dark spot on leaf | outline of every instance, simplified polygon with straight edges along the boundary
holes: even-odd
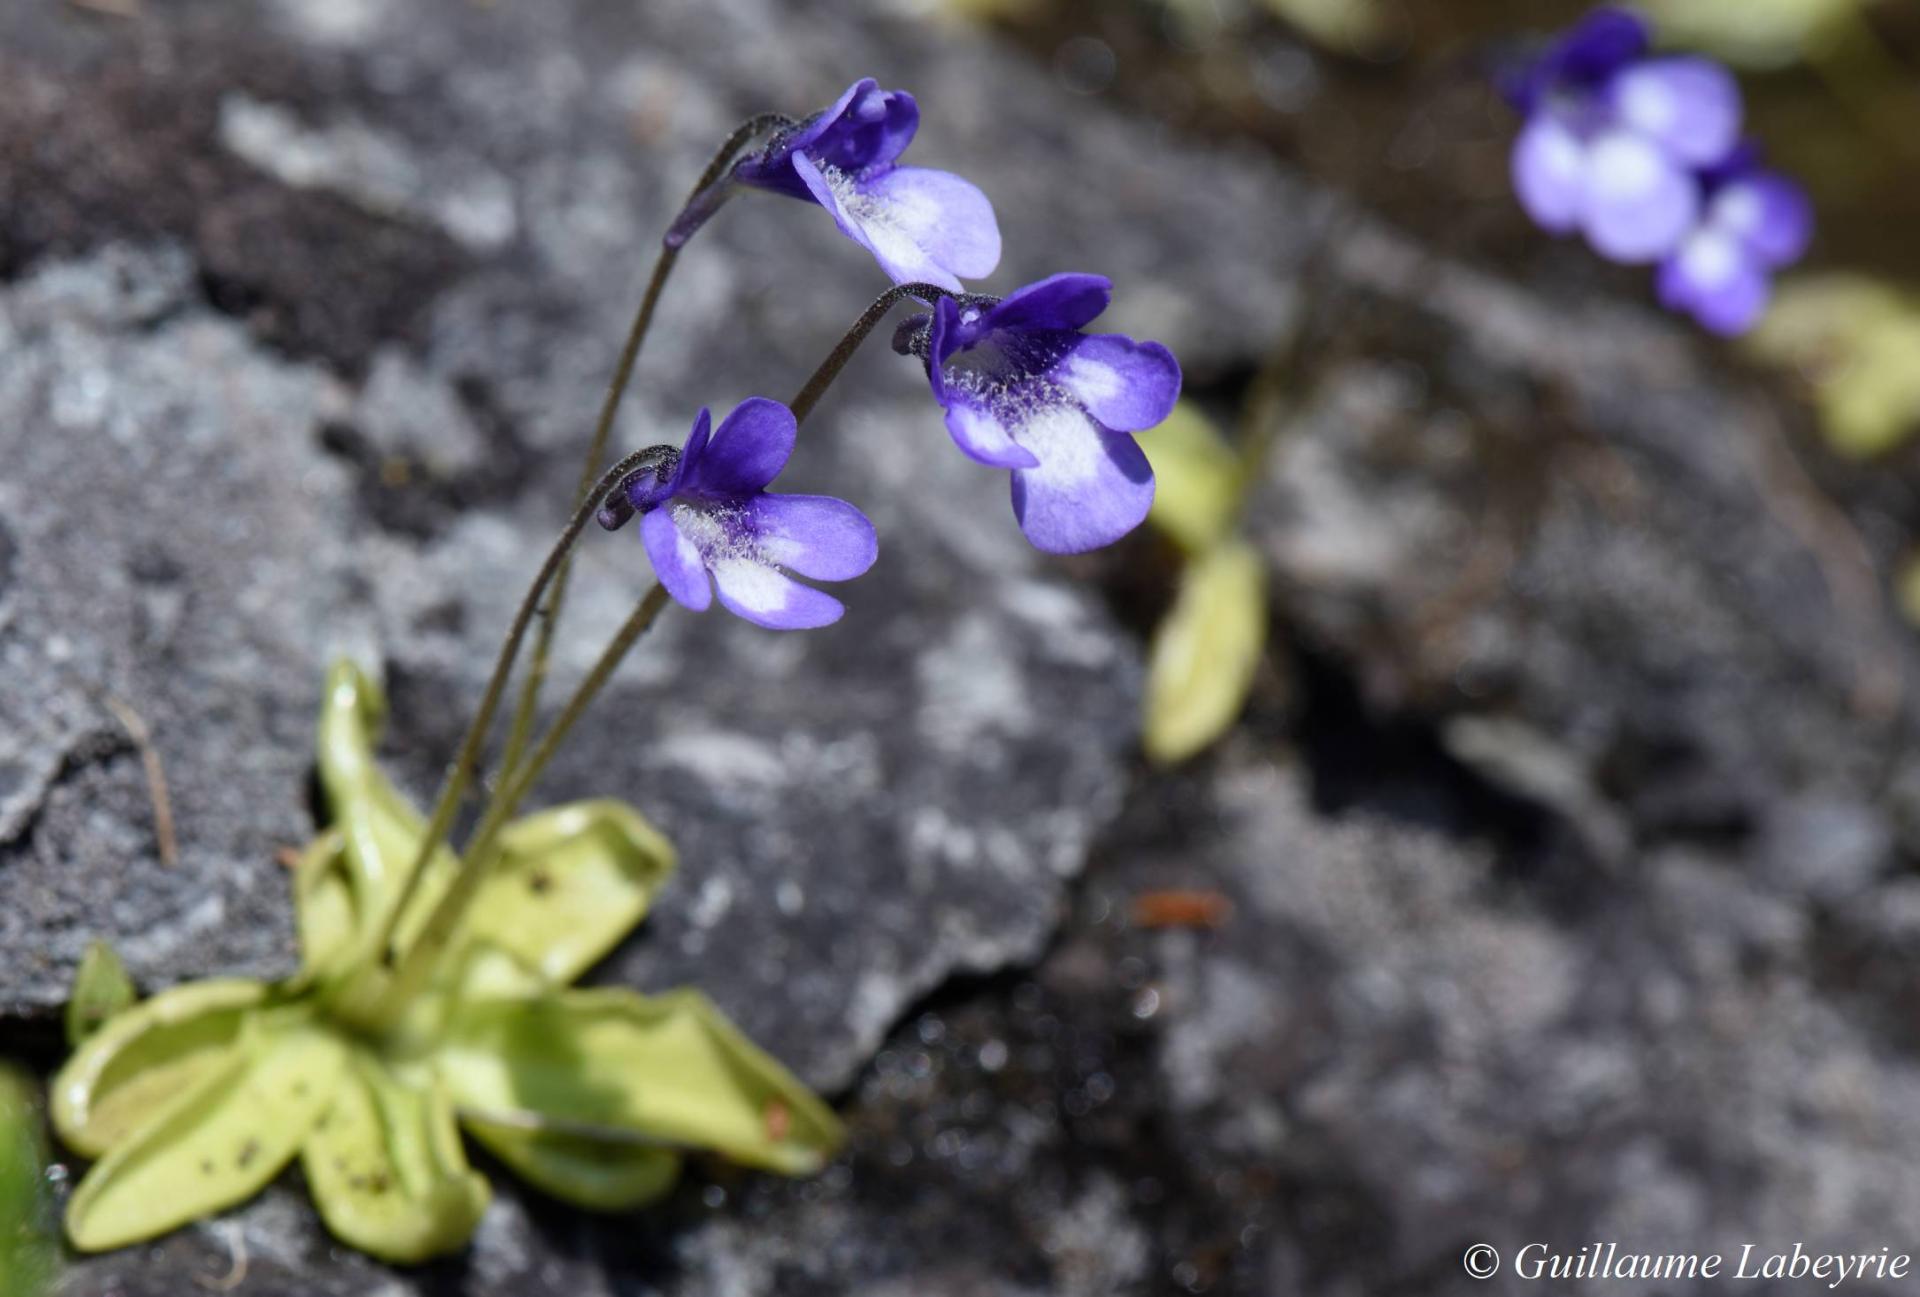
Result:
[[[237,1168],[244,1170],[256,1159],[261,1150],[257,1139],[249,1138],[240,1148],[236,1162]]]
[[[543,895],[549,891],[553,885],[553,880],[551,876],[546,870],[537,868],[530,874],[528,882],[529,890],[536,895]]]
[[[203,1175],[212,1175],[215,1170],[215,1165],[211,1159],[203,1159],[200,1165],[200,1169]]]
[[[368,1177],[368,1186],[375,1195],[384,1194],[390,1187],[390,1178],[384,1170],[377,1170]]]

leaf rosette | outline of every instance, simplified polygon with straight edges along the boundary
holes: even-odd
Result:
[[[776,1060],[746,1039],[703,995],[685,989],[649,997],[624,988],[575,988],[572,984],[640,922],[676,863],[672,845],[633,809],[613,800],[581,801],[535,813],[510,824],[453,948],[432,981],[393,1022],[375,1012],[391,982],[384,933],[404,947],[418,932],[460,867],[450,849],[436,851],[412,890],[406,880],[424,833],[424,819],[382,772],[373,754],[385,703],[374,683],[344,661],[331,669],[319,727],[318,764],[331,826],[306,849],[294,873],[302,967],[285,983],[214,979],[173,988],[117,1012],[86,1037],[53,1082],[52,1119],[65,1145],[96,1161],[71,1196],[65,1224],[74,1247],[95,1252],[150,1238],[250,1199],[297,1157],[323,1220],[339,1240],[382,1259],[413,1263],[460,1248],[490,1201],[489,1183],[467,1163],[462,1130],[537,1189],[597,1211],[639,1208],[671,1190],[687,1152],[708,1149],[746,1165],[797,1176],[819,1169],[842,1137],[835,1115]]]

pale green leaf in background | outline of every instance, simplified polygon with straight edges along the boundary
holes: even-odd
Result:
[[[118,956],[107,942],[95,939],[86,949],[77,968],[65,1015],[65,1031],[69,1047],[77,1047],[112,1017],[130,1007],[136,999],[135,989]]]
[[[1920,429],[1920,299],[1871,279],[1843,274],[1798,277],[1783,283],[1769,312],[1747,342],[1758,356],[1796,371],[1812,385],[1824,432],[1837,450],[1862,457],[1891,449]]]
[[[1671,48],[1707,52],[1736,63],[1755,68],[1778,67],[1799,61],[1823,42],[1831,40],[1834,31],[1858,6],[1858,0],[1646,0],[1645,11],[1655,24],[1662,44]]]
[[[1232,528],[1239,506],[1245,476],[1239,456],[1206,416],[1189,402],[1180,401],[1164,423],[1139,439],[1154,471],[1157,484],[1149,520],[1189,553],[1204,552]]]
[[[1392,6],[1381,0],[1265,0],[1269,10],[1323,48],[1338,54],[1362,55],[1379,46],[1393,34]],[[1208,2],[1204,0],[1181,0],[1189,6]]]
[[[1229,540],[1195,559],[1188,567],[1173,606],[1156,631],[1150,651],[1143,739],[1149,758],[1171,764],[1198,753],[1228,730],[1243,710],[1265,647],[1267,628],[1264,567],[1257,552],[1244,542]]]
[[[1896,602],[1902,613],[1910,623],[1920,627],[1920,554],[1912,554],[1905,559],[1896,578],[1895,591]]]

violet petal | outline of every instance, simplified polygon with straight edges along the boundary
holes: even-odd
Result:
[[[865,573],[877,558],[877,539],[873,525],[859,509],[847,502],[833,497],[806,495],[763,494],[749,501],[745,511],[761,557],[803,576],[820,580],[849,580]]]

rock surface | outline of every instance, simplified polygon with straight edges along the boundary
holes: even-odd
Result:
[[[1063,570],[1024,550],[997,476],[949,454],[919,374],[875,341],[809,424],[789,482],[854,498],[881,527],[884,556],[832,631],[771,637],[718,615],[670,617],[630,664],[542,795],[626,794],[676,839],[685,871],[601,976],[650,988],[697,982],[753,1035],[843,1101],[852,1141],[824,1176],[791,1184],[705,1166],[642,1220],[593,1221],[514,1190],[509,1177],[469,1254],[397,1273],[331,1246],[292,1178],[233,1216],[75,1267],[73,1293],[177,1295],[245,1268],[244,1293],[1044,1294],[1514,1291],[1461,1276],[1466,1245],[1613,1240],[1640,1251],[1897,1247],[1920,1202],[1913,993],[1919,984],[1910,641],[1878,604],[1914,510],[1897,480],[1801,461],[1787,407],[1674,327],[1587,290],[1577,302],[1424,252],[1251,151],[1189,139],[1061,89],[1039,64],[903,3],[858,24],[830,5],[286,1],[249,9],[191,0],[121,23],[42,5],[0,19],[0,769],[0,1049],[41,1049],[85,940],[111,934],[144,984],[292,966],[280,848],[312,832],[306,782],[320,671],[340,651],[383,669],[395,708],[389,756],[405,787],[429,794],[535,558],[556,524],[651,242],[713,141],[748,112],[822,103],[855,74],[913,87],[927,113],[915,159],[967,173],[995,197],[1008,247],[997,289],[1068,266],[1110,273],[1123,286],[1110,322],[1171,344],[1197,397],[1224,402],[1291,337],[1250,527],[1275,568],[1276,655],[1300,687],[1264,695],[1225,751],[1174,777],[1132,767],[1138,640],[1124,628],[1149,546]],[[817,210],[760,198],[733,203],[686,254],[620,424],[622,446],[680,438],[697,406],[791,392],[881,283]],[[557,672],[577,676],[646,579],[634,536],[593,536],[585,550]],[[169,776],[181,855],[163,867],[138,750],[117,702],[145,722]],[[1220,926],[1158,926],[1151,892],[1191,891]]]

